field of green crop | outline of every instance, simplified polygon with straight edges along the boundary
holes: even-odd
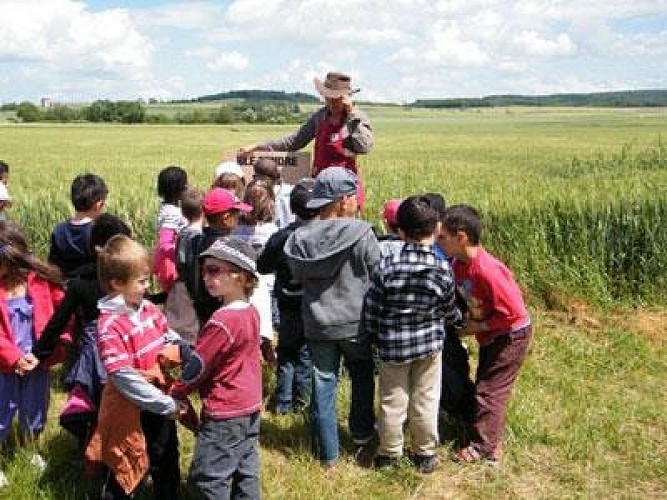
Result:
[[[480,208],[486,220],[485,244],[510,264],[529,297],[536,324],[536,340],[511,402],[505,464],[497,470],[444,464],[441,471],[426,479],[406,467],[392,473],[376,472],[356,466],[351,447],[341,467],[327,475],[309,455],[307,423],[303,417],[262,417],[263,494],[269,498],[473,498],[492,495],[500,498],[662,497],[667,489],[667,393],[664,384],[667,368],[665,343],[667,266],[667,114],[664,110],[509,109],[454,111],[371,108],[369,112],[377,138],[374,152],[360,161],[367,190],[368,205],[364,216],[376,224],[383,200],[423,191],[440,191],[449,203],[468,203]],[[193,184],[207,188],[214,167],[227,150],[291,131],[291,127],[236,125],[229,126],[9,125],[0,125],[0,158],[11,164],[10,190],[15,202],[8,215],[25,228],[37,252],[44,255],[51,226],[69,215],[69,185],[75,174],[88,171],[103,175],[110,188],[108,209],[130,221],[139,239],[151,246],[158,203],[154,185],[158,171],[168,164],[179,164],[188,170]],[[56,414],[63,395],[56,391],[52,422],[41,445],[51,464],[41,480],[26,466],[28,456],[22,451],[0,458],[0,468],[8,474],[12,485],[0,492],[0,498],[82,498],[92,488],[82,479],[72,440],[58,430]],[[191,455],[192,439],[187,436],[183,450],[184,468]],[[453,435],[444,434],[442,453],[445,457]],[[348,406],[347,386],[341,394],[341,408]]]

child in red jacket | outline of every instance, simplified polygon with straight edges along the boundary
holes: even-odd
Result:
[[[57,269],[38,260],[29,250],[25,236],[19,227],[9,222],[0,222],[0,443],[4,442],[10,430],[14,415],[18,412],[19,420],[20,440],[25,443],[38,437],[46,423],[49,402],[50,386],[49,372],[31,353],[32,346],[40,336],[53,312],[65,294],[60,286],[61,274]],[[39,454],[34,454],[30,462],[42,471],[47,465]],[[51,362],[62,359],[63,350],[50,357]],[[0,485],[7,485],[7,479],[0,470]]]

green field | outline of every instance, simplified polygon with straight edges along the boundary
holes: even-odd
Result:
[[[667,113],[663,110],[615,110],[519,108],[455,111],[372,107],[368,109],[376,136],[375,151],[360,161],[367,190],[366,218],[377,224],[380,205],[386,199],[423,191],[440,191],[450,203],[468,203],[480,208],[487,224],[486,244],[511,265],[530,299],[536,325],[536,339],[510,407],[505,463],[497,470],[446,464],[432,477],[421,477],[407,467],[389,474],[356,467],[350,443],[343,465],[329,475],[309,455],[307,425],[303,417],[263,416],[263,492],[267,498],[473,498],[492,495],[500,498],[663,497],[667,489],[667,393],[664,384],[667,368],[665,343],[667,268]],[[38,253],[45,253],[51,227],[69,214],[69,184],[76,173],[91,171],[104,176],[110,188],[109,209],[130,221],[139,239],[151,246],[158,202],[154,188],[158,171],[169,163],[184,166],[196,185],[207,188],[214,167],[227,150],[291,131],[292,127],[238,125],[220,126],[18,125],[0,125],[0,158],[11,164],[10,190],[15,202],[8,215],[25,227]],[[28,470],[23,452],[0,459],[12,485],[0,492],[0,498],[83,498],[89,486],[82,480],[72,441],[57,429],[57,402],[52,410],[54,418],[42,445],[52,464],[40,481]],[[189,462],[192,439],[185,438],[183,464]],[[443,456],[448,452],[451,435],[444,435]],[[341,395],[342,408],[347,407],[347,387]]]

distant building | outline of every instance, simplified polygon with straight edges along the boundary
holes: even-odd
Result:
[[[41,107],[46,108],[51,108],[53,105],[52,99],[49,97],[42,97],[40,100]]]

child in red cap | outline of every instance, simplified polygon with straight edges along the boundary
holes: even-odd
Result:
[[[403,242],[398,234],[397,216],[398,210],[404,199],[390,199],[384,203],[382,212],[385,234],[378,237],[378,240],[383,257],[398,253],[403,246]]]

